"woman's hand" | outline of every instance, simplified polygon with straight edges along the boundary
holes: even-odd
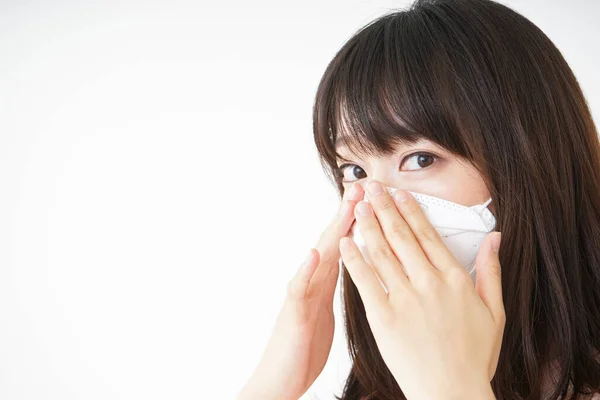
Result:
[[[347,235],[354,220],[353,209],[359,199],[363,198],[364,192],[360,185],[355,185],[356,193],[345,193],[342,203],[336,215],[321,234],[315,249],[311,249],[309,259],[302,264],[296,274],[288,283],[287,294],[268,343],[261,359],[252,376],[238,396],[238,400],[258,399],[263,400],[297,400],[313,383],[322,371],[327,361],[332,344],[334,332],[333,298],[339,274],[339,240]]]
[[[486,237],[476,259],[476,283],[475,287],[467,272],[456,260],[425,216],[416,200],[407,191],[397,190],[393,197],[377,182],[372,181],[367,187],[369,203],[359,202],[356,208],[356,220],[365,241],[373,266],[367,263],[351,238],[341,238],[340,245],[342,259],[361,295],[371,329],[383,359],[409,400],[428,399],[494,399],[490,383],[495,372],[499,356],[505,320],[498,253],[491,248],[495,237],[499,246],[500,233],[492,232]],[[376,277],[375,271],[388,290],[388,295]],[[378,184],[380,189],[378,195],[370,189]],[[368,213],[361,215],[363,209]]]

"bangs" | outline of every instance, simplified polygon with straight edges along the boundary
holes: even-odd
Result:
[[[452,82],[456,80],[456,73],[452,68],[441,37],[448,34],[443,27],[434,25],[436,20],[425,16],[425,10],[413,10],[406,12],[397,12],[380,17],[358,31],[339,51],[329,65],[321,81],[315,102],[313,125],[316,146],[331,174],[339,160],[345,160],[336,149],[336,145],[345,145],[348,152],[359,157],[366,156],[391,156],[399,144],[411,144],[421,139],[427,139],[459,156],[469,157],[464,134],[469,116],[461,112],[457,95],[453,91]]]

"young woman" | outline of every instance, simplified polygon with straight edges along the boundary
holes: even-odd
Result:
[[[583,399],[600,392],[600,142],[589,109],[576,78],[557,48],[539,28],[514,10],[490,0],[417,0],[409,9],[386,14],[359,30],[340,50],[328,66],[318,88],[314,109],[314,138],[325,170],[343,197],[340,210],[326,228],[309,257],[289,283],[288,294],[263,357],[238,399],[298,399],[312,385],[327,361],[334,333],[332,301],[342,258],[342,283],[345,326],[352,366],[340,399]],[[476,278],[473,282],[422,212],[414,196],[400,199],[407,191],[432,196],[469,208],[492,199],[489,208],[495,218],[494,230],[483,239],[476,258]],[[349,236],[354,223],[361,228],[372,263],[368,263]],[[398,189],[392,197],[385,189],[377,196],[370,189],[378,184]]]

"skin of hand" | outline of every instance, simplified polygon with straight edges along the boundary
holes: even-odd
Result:
[[[457,261],[423,213],[421,207],[411,194],[404,190],[397,190],[393,196],[375,180],[366,185],[369,203],[362,201],[357,203],[355,210],[356,221],[364,238],[373,266],[367,263],[353,240],[347,236],[339,240],[342,259],[363,300],[368,321],[383,359],[408,399],[494,399],[490,383],[496,370],[506,318],[502,296],[501,273],[498,252],[500,233],[495,231],[487,235],[476,258],[476,282],[474,286],[469,274]],[[375,271],[388,291],[387,295],[376,275]]]
[[[356,204],[365,195],[362,187],[358,186],[353,190],[346,191],[337,213],[320,236],[315,248],[311,248],[309,257],[300,267],[293,278],[288,283],[286,297],[265,350],[252,376],[238,395],[237,400],[296,400],[307,391],[322,371],[327,361],[332,344],[334,332],[333,298],[339,274],[339,240],[348,234],[354,220],[353,210]]]

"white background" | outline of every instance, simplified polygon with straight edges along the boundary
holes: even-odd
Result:
[[[311,109],[320,76],[336,51],[360,27],[385,12],[408,5],[407,1],[197,1],[165,0],[138,3],[119,1],[3,1],[0,11],[0,399],[232,399],[249,376],[261,354],[284,296],[286,284],[337,208],[338,196],[321,171],[312,137]],[[575,72],[598,121],[600,106],[598,1],[511,0],[503,2],[530,18],[556,43]],[[333,355],[312,390],[325,400],[341,388],[345,350],[341,320],[337,323]]]

